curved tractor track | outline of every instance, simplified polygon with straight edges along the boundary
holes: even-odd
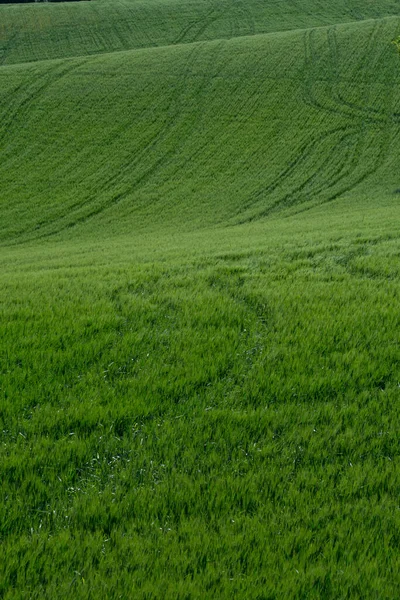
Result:
[[[334,200],[351,191],[378,171],[389,155],[391,139],[399,129],[399,113],[396,109],[395,85],[385,85],[384,96],[377,98],[372,96],[373,88],[372,82],[362,83],[363,75],[374,62],[382,62],[377,45],[381,39],[393,39],[399,31],[398,24],[392,30],[392,34],[387,36],[387,23],[378,21],[371,26],[366,49],[351,65],[351,73],[340,74],[340,67],[346,60],[341,56],[336,25],[324,31],[313,29],[304,31],[304,70],[302,74],[303,103],[327,118],[327,122],[340,121],[344,124],[316,134],[312,131],[289,160],[287,165],[273,181],[253,193],[245,202],[246,216],[241,222],[266,216],[278,210],[313,201],[319,203]],[[346,93],[351,95],[358,84],[364,96],[357,101],[346,98]],[[261,203],[267,204],[266,208],[256,209]],[[248,211],[253,206],[254,213],[248,216]],[[371,143],[375,149],[371,156]]]
[[[400,117],[396,79],[400,65],[391,41],[400,28],[398,18],[263,36],[245,37],[59,61],[46,61],[30,65],[3,68],[0,75],[7,84],[0,99],[1,128],[2,228],[2,240],[7,243],[41,238],[84,227],[94,232],[108,222],[116,231],[127,232],[150,227],[198,227],[255,220],[283,210],[302,210],[354,192],[365,180],[379,186],[399,132]],[[251,15],[241,3],[229,11],[233,33],[241,14]],[[24,171],[15,168],[23,161]]]

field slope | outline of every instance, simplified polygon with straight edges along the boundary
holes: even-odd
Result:
[[[392,41],[400,35],[400,11],[397,1],[336,2],[334,7],[321,0],[251,2],[94,1],[60,4],[4,5],[0,7],[0,406],[0,596],[7,598],[395,598],[399,589],[399,495],[400,279],[400,58]]]
[[[7,64],[44,59],[69,57],[147,47],[174,45],[199,41],[243,36],[356,21],[400,15],[400,7],[397,0],[338,0],[330,4],[324,0],[246,0],[196,0],[96,0],[91,2],[46,3],[46,6],[33,4],[0,6],[0,64]]]

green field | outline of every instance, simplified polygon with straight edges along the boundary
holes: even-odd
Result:
[[[400,596],[400,106],[400,55],[393,41],[400,37],[400,4],[394,0],[263,0],[234,1],[148,0],[0,5],[0,598],[11,599],[312,599],[394,599]]]

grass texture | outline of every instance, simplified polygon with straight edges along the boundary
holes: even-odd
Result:
[[[48,3],[45,7],[32,4],[21,6],[12,5],[0,6],[0,65],[37,60],[70,57],[149,47],[177,45],[200,41],[235,37],[335,24],[389,16],[400,15],[400,7],[397,0],[336,0],[330,4],[325,0],[196,0],[96,0],[89,2]]]
[[[0,73],[0,596],[6,600],[17,598],[180,598],[299,598],[396,598],[400,587],[400,451],[399,240],[400,60],[393,40],[400,36],[400,19],[396,2],[267,2],[261,3],[97,2],[0,7],[0,41],[4,48]]]

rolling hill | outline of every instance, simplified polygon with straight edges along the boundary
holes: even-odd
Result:
[[[330,5],[324,0],[291,0],[287,3],[280,0],[252,0],[245,2],[238,0],[203,0],[199,2],[184,0],[151,0],[146,2],[135,0],[96,0],[92,2],[53,3],[1,6],[0,37],[0,65],[36,60],[71,57],[146,47],[165,46],[216,39],[229,38],[294,29],[315,27],[389,16],[400,15],[400,8],[396,0],[365,1],[357,0],[339,0]]]
[[[88,2],[0,5],[0,458],[2,481],[0,509],[0,595],[5,598],[360,598],[395,598],[398,590],[399,400],[400,362],[399,329],[400,57],[392,41],[400,35],[400,4],[389,0],[328,3],[321,0],[222,2],[95,0]]]
[[[361,196],[392,196],[398,186],[398,139],[400,116],[397,51],[391,41],[399,32],[398,18],[292,32],[101,55],[64,61],[47,61],[1,69],[0,103],[3,151],[0,169],[2,184],[2,240],[34,239],[77,228],[77,235],[107,229],[107,235],[170,227],[199,227],[257,219],[284,210],[291,212],[346,196],[351,203]]]

